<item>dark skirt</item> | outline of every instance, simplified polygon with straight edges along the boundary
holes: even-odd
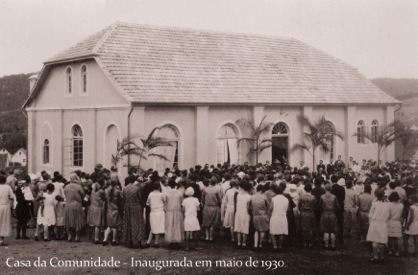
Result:
[[[16,217],[20,224],[25,224],[29,221],[31,217],[29,205],[27,202],[19,202],[16,207]]]
[[[324,233],[336,233],[337,231],[337,221],[336,214],[333,212],[324,212],[321,218],[321,232]]]
[[[122,227],[123,241],[125,245],[129,247],[141,245],[139,244],[146,239],[146,235],[145,224],[143,217],[143,208],[139,205],[125,205],[124,210],[122,221]]]
[[[367,232],[369,228],[369,212],[361,211],[359,211],[358,214],[358,223],[359,229],[363,232]]]
[[[220,222],[220,208],[216,206],[205,206],[203,210],[203,227],[208,228],[212,227],[216,228],[219,226]]]
[[[300,228],[300,230],[305,231],[314,231],[315,229],[315,217],[314,212],[308,211],[300,211],[299,219],[300,223],[299,222]]]
[[[254,215],[252,218],[252,220],[255,230],[261,232],[268,231],[269,229],[269,219],[268,215]]]

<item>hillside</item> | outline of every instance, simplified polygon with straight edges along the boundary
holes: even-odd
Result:
[[[373,83],[385,92],[394,97],[402,102],[402,106],[400,110],[396,113],[396,117],[408,125],[417,124],[418,120],[418,79],[403,79],[381,78],[371,80]]]
[[[382,90],[393,97],[401,101],[409,99],[418,97],[418,79],[404,79],[382,78],[371,79],[372,82]]]
[[[0,78],[0,148],[5,148],[13,153],[21,147],[26,148],[27,124],[27,120],[21,109],[21,108],[29,93],[29,76],[32,74],[19,74],[15,75],[5,76]]]

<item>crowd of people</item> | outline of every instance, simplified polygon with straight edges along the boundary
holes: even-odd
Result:
[[[35,228],[34,239],[48,241],[52,239],[80,243],[80,235],[89,233],[91,242],[102,245],[123,245],[134,248],[159,247],[162,243],[171,248],[197,249],[199,241],[213,242],[217,238],[226,237],[238,247],[259,250],[269,248],[279,251],[297,247],[335,249],[348,238],[355,239],[372,247],[374,263],[382,261],[386,255],[395,257],[409,255],[408,241],[413,238],[415,256],[418,252],[418,169],[395,161],[383,164],[363,159],[361,167],[352,157],[346,165],[339,156],[337,160],[325,166],[321,160],[315,171],[310,171],[301,160],[299,167],[292,168],[284,164],[277,163],[233,165],[225,164],[196,166],[188,170],[166,169],[162,175],[151,169],[139,172],[134,168],[129,169],[129,174],[122,182],[115,167],[108,170],[97,164],[91,175],[78,170],[71,173],[67,181],[58,171],[51,175],[43,170],[39,176],[27,175],[22,179],[17,171],[10,171],[9,175],[0,172],[0,245],[5,246],[5,238],[12,234],[12,219],[16,218],[16,239],[28,239],[27,228],[32,222]]]

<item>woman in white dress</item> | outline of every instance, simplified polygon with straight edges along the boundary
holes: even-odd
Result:
[[[198,247],[197,246],[197,233],[200,229],[200,225],[197,216],[197,214],[200,208],[200,203],[197,198],[193,197],[194,193],[194,189],[192,187],[188,187],[185,192],[186,198],[183,200],[182,205],[184,213],[184,230],[186,233],[186,245],[187,245],[186,249],[189,249],[189,242],[194,240],[194,248]]]
[[[0,246],[7,246],[4,242],[5,237],[10,236],[12,231],[11,218],[11,205],[13,205],[14,196],[13,191],[10,185],[6,184],[6,177],[0,174]]]
[[[375,194],[376,200],[372,204],[369,214],[369,228],[367,236],[367,241],[372,242],[373,250],[373,258],[370,260],[373,262],[382,261],[384,257],[384,248],[388,241],[388,222],[390,215],[389,203],[384,201],[384,189],[376,189]]]
[[[249,210],[251,197],[250,193],[252,189],[252,184],[245,180],[241,180],[240,187],[238,193],[236,197],[236,208],[234,224],[234,230],[237,234],[237,243],[238,247],[242,247],[245,248],[247,244],[247,239],[249,232],[250,223],[250,219],[251,219]]]
[[[275,250],[283,248],[284,235],[288,235],[288,223],[286,213],[288,209],[289,205],[289,201],[283,194],[283,188],[273,183],[272,190],[277,194],[272,199],[271,203],[270,210],[271,215],[269,228],[270,232],[273,242],[273,246]]]
[[[160,236],[165,233],[165,213],[164,209],[165,201],[165,196],[161,192],[160,182],[158,181],[153,184],[154,190],[149,195],[146,204],[150,206],[151,211],[150,216],[150,225],[151,229],[147,243],[148,247],[152,241],[154,235],[155,237],[154,247],[158,249],[159,245]]]
[[[231,239],[232,242],[235,242],[234,233],[234,224],[235,208],[234,199],[235,195],[238,191],[238,182],[235,180],[231,180],[229,184],[231,188],[227,190],[226,190],[225,194],[223,198],[222,204],[221,219],[224,227],[230,229]]]

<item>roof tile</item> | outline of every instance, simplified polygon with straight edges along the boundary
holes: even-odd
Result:
[[[351,66],[321,51],[292,38],[269,37],[265,36],[207,31],[117,23],[93,35],[50,59],[48,62],[70,59],[96,53],[104,67],[119,85],[126,96],[134,102],[151,103],[206,103],[315,104],[356,104],[360,103],[391,104],[399,102],[378,88]]]

